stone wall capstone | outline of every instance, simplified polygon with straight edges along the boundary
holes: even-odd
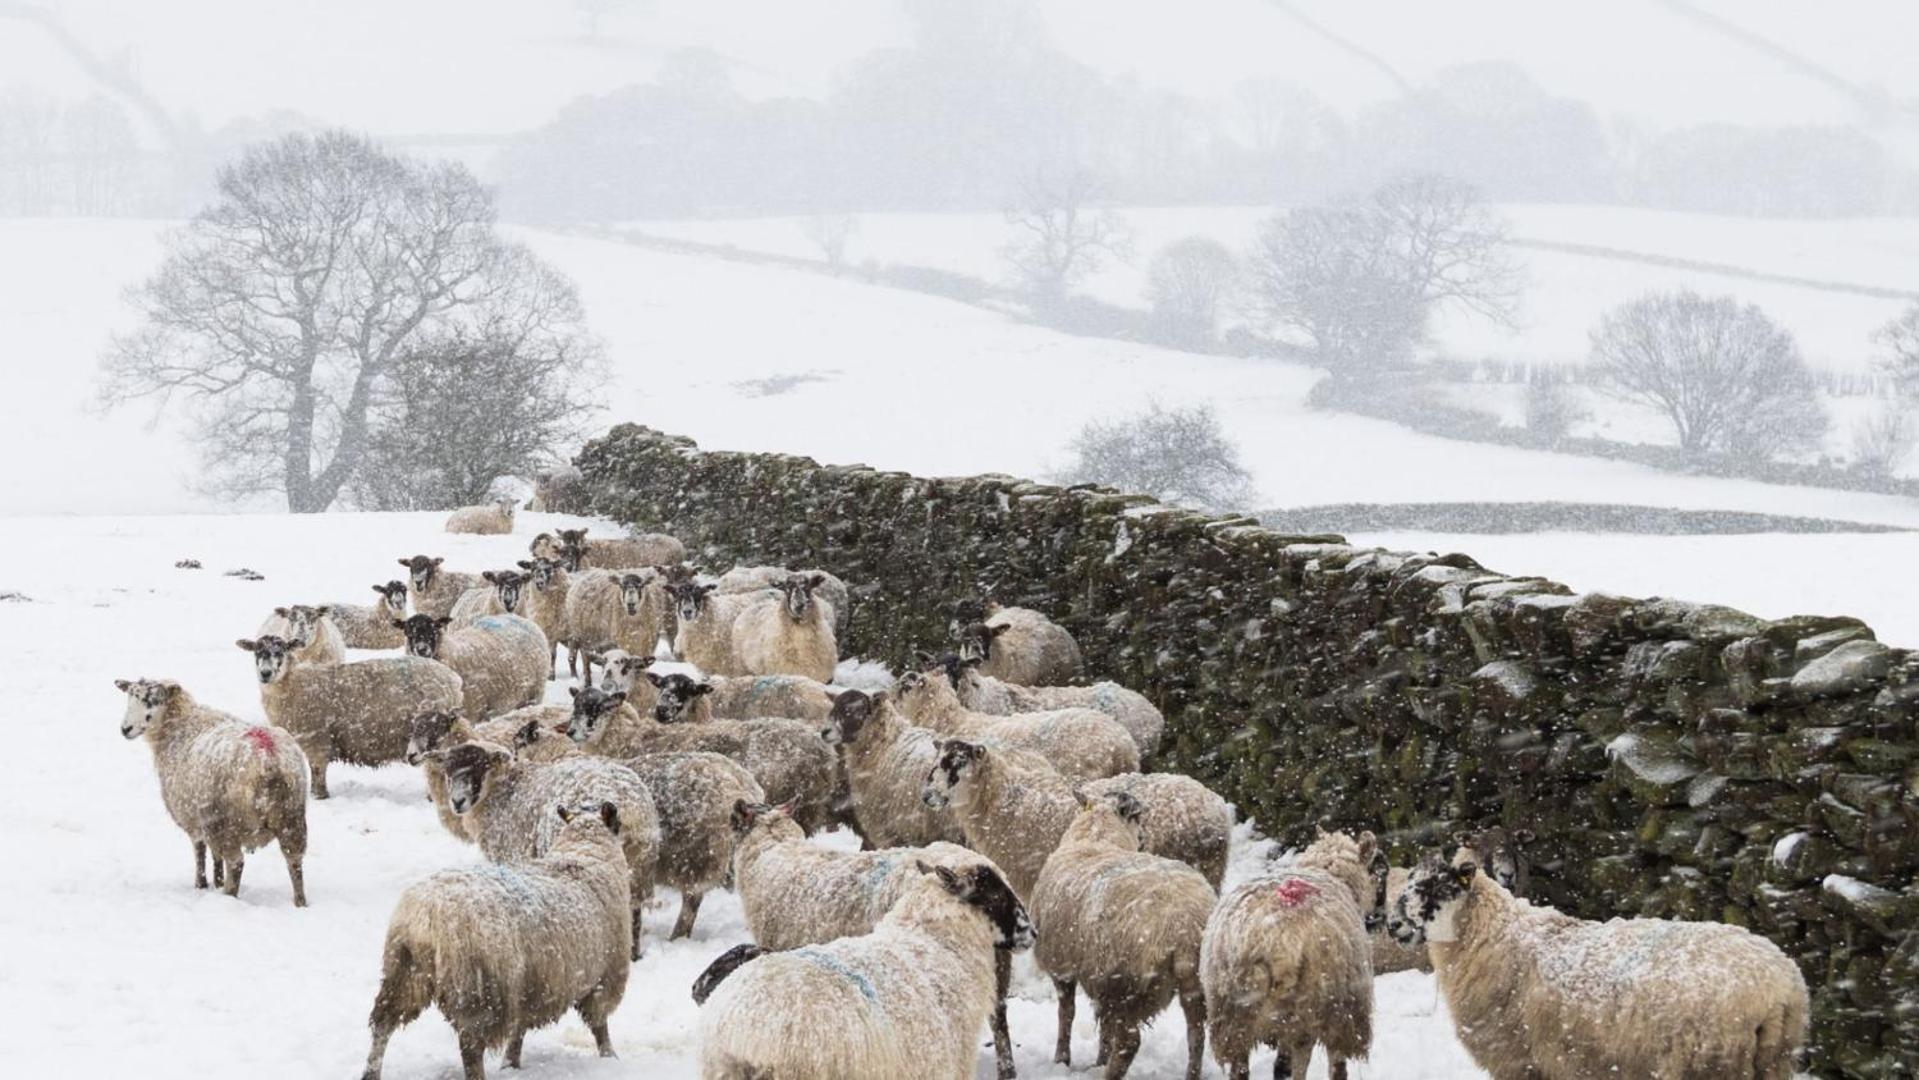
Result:
[[[1044,611],[1076,634],[1092,675],[1142,690],[1167,716],[1167,740],[1156,765],[1202,779],[1282,842],[1303,842],[1316,824],[1377,829],[1402,860],[1461,829],[1502,823],[1535,832],[1531,898],[1589,918],[1640,915],[1732,921],[1770,937],[1798,961],[1814,993],[1813,1070],[1821,1076],[1890,1077],[1919,1074],[1919,655],[1881,645],[1860,621],[1836,616],[1762,620],[1724,606],[1573,592],[1548,580],[1490,572],[1468,557],[1359,549],[1334,536],[1285,535],[1242,518],[1215,518],[1100,489],[1064,489],[1001,475],[933,479],[784,455],[700,451],[691,441],[627,423],[585,446],[579,458],[595,513],[682,537],[696,563],[720,571],[737,562],[826,567],[846,579],[855,597],[844,653],[902,665],[920,649],[944,649],[952,604],[973,594]]]

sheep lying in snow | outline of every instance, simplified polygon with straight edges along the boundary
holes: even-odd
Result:
[[[591,570],[572,575],[564,603],[565,641],[569,649],[569,674],[580,661],[579,673],[583,683],[592,683],[592,659],[586,654],[616,647],[636,655],[652,655],[668,627],[670,600],[657,567],[617,572]]]
[[[747,945],[728,952],[696,984],[705,997],[701,1028],[701,1075],[706,1078],[813,1077],[841,1080],[969,1080],[975,1073],[977,1034],[995,1001],[995,948],[1022,949],[1032,944],[1033,930],[1026,912],[1002,878],[989,867],[978,865],[957,869],[929,865],[870,934],[772,954]]]
[[[407,617],[408,588],[405,582],[397,580],[371,586],[379,597],[373,605],[337,603],[330,605],[330,618],[337,626],[346,647],[362,649],[394,649],[404,647],[404,634],[392,624]]]
[[[1207,927],[1200,968],[1211,1014],[1212,1051],[1232,1080],[1248,1080],[1250,1054],[1259,1045],[1273,1045],[1279,1050],[1273,1073],[1278,1078],[1305,1076],[1315,1044],[1326,1048],[1333,1080],[1346,1080],[1346,1060],[1366,1057],[1372,1038],[1373,975],[1366,924],[1374,905],[1370,869],[1378,849],[1370,831],[1356,838],[1323,832],[1307,850],[1231,890],[1222,898]]]
[[[524,589],[524,608],[520,613],[540,627],[549,642],[549,680],[557,677],[557,649],[567,636],[565,606],[570,589],[571,579],[563,564],[549,557],[518,561],[518,566],[527,572],[529,588]],[[577,671],[570,653],[570,674]]]
[[[129,740],[145,736],[153,753],[164,806],[193,843],[196,888],[207,889],[206,858],[210,848],[213,860],[213,885],[237,897],[247,852],[277,841],[288,868],[295,907],[306,907],[302,864],[306,845],[307,764],[292,735],[281,728],[246,724],[229,714],[198,704],[184,688],[170,680],[120,680],[114,683],[128,697],[120,732]]]
[[[446,521],[445,528],[448,533],[499,535],[510,534],[513,530],[515,511],[515,500],[503,498],[489,504],[463,507],[454,511]]]
[[[423,554],[397,560],[399,564],[408,569],[408,580],[413,613],[437,617],[450,615],[453,607],[468,590],[482,587],[485,583],[478,575],[441,569],[444,561],[443,557],[430,557]]]
[[[957,845],[939,842],[928,846],[855,852],[840,851],[809,843],[800,827],[783,808],[741,803],[733,809],[734,881],[754,943],[766,951],[782,951],[872,932],[908,885],[918,878],[917,863],[955,868],[992,864],[985,857]],[[1004,1008],[1011,954],[999,950],[995,1009],[991,1021],[1000,1078],[1009,1080],[1015,1073]]]
[[[449,613],[454,626],[468,626],[489,615],[511,614],[524,616],[523,603],[531,590],[527,589],[528,575],[518,570],[484,571],[480,576],[486,584],[482,587],[471,589],[461,596]]]
[[[847,630],[850,612],[850,593],[844,582],[836,576],[821,570],[805,570],[793,571],[782,567],[762,566],[736,566],[718,577],[715,583],[720,593],[756,593],[763,590],[781,588],[784,583],[793,578],[818,578],[820,583],[815,587],[818,600],[830,608],[830,620],[837,638],[843,638]]]
[[[441,662],[458,674],[463,686],[463,714],[480,721],[540,701],[547,681],[545,666],[539,662],[548,651],[546,638],[531,621],[512,615],[490,615],[466,627],[453,627],[451,618],[415,615],[401,623],[410,655]]]
[[[1140,1045],[1140,1028],[1178,998],[1187,1023],[1188,1057],[1187,1080],[1199,1080],[1206,1038],[1207,1000],[1199,976],[1202,938],[1217,895],[1198,872],[1183,863],[1140,852],[1139,802],[1122,792],[1103,797],[1087,799],[1045,864],[1031,892],[1031,910],[1039,937],[1034,959],[1053,978],[1059,997],[1055,1062],[1070,1066],[1071,1033],[1078,986],[1083,986],[1094,1003],[1100,1029],[1101,1053],[1109,1080],[1125,1076]]]
[[[698,751],[642,755],[626,761],[652,792],[660,823],[657,880],[681,892],[681,907],[669,940],[690,936],[705,893],[730,881],[734,847],[731,819],[734,806],[742,802],[757,803],[765,797],[761,787],[741,765],[721,755]]]
[[[1163,715],[1142,694],[1107,680],[1087,686],[1025,686],[980,674],[981,658],[963,659],[956,654],[947,654],[938,658],[963,705],[976,712],[993,715],[1008,715],[1071,708],[1093,709],[1113,717],[1133,738],[1142,760],[1150,758],[1159,747],[1164,727]]]
[[[309,664],[340,663],[345,659],[345,643],[343,635],[331,618],[331,606],[296,605],[291,607],[277,607],[262,625],[258,636],[277,636],[294,644],[297,662]]]
[[[480,742],[512,750],[520,759],[541,762],[552,761],[575,752],[569,740],[536,738],[539,730],[551,731],[557,725],[564,723],[571,710],[564,706],[534,705],[519,709],[479,723],[472,723],[456,711],[433,710],[419,714],[411,720],[409,738],[403,760],[410,766],[422,767],[429,796],[439,814],[442,826],[454,836],[472,843],[464,822],[454,813],[446,797],[444,768],[434,751],[443,751],[467,742]],[[529,725],[536,730],[530,735],[527,730]]]
[[[456,1030],[465,1080],[484,1080],[484,1051],[504,1045],[506,1067],[519,1068],[524,1035],[576,1009],[592,1034],[602,1057],[614,1057],[606,1020],[622,1000],[633,954],[631,881],[622,849],[624,823],[614,803],[601,802],[570,809],[563,803],[545,813],[561,822],[545,855],[517,865],[488,865],[443,871],[405,889],[397,903],[385,939],[381,982],[370,1015],[371,1045],[363,1080],[379,1080],[390,1034],[419,1016],[429,1004],[437,1007]]]
[[[543,809],[559,803],[609,802],[617,807],[625,827],[619,840],[631,875],[631,943],[633,960],[641,955],[642,910],[654,890],[661,840],[660,825],[653,794],[633,770],[622,764],[582,755],[546,762],[516,759],[511,751],[498,746],[474,742],[431,752],[427,757],[445,770],[447,807],[462,820],[463,830],[491,861],[513,863],[546,853],[554,838],[554,824]]]
[[[1139,771],[1140,751],[1130,735],[1111,716],[1088,709],[1064,709],[1051,712],[996,716],[971,711],[963,706],[938,663],[924,670],[902,674],[896,684],[899,707],[912,723],[941,734],[974,740],[984,740],[1040,755],[1068,778],[1087,780]]]
[[[685,562],[686,552],[683,543],[676,538],[663,534],[642,534],[620,538],[586,538],[587,528],[557,530],[558,554],[569,570],[575,572],[590,568],[617,570],[648,566],[667,566]]]
[[[1466,857],[1456,866],[1432,856],[1417,866],[1393,901],[1389,929],[1401,942],[1427,941],[1434,970],[1461,1042],[1494,1080],[1566,1080],[1604,1076],[1701,1080],[1732,1077],[1778,1080],[1789,1078],[1808,1031],[1809,998],[1799,968],[1771,942],[1737,926],[1638,918],[1592,923],[1517,899]]]
[[[253,654],[264,709],[270,723],[293,734],[308,762],[314,799],[328,798],[326,771],[332,761],[376,766],[403,758],[409,737],[411,718],[427,711],[457,709],[462,699],[461,679],[452,669],[436,661],[411,657],[378,658],[341,664],[299,664],[294,657],[294,644],[271,635],[254,640],[238,640],[236,646]]]
[[[860,833],[872,847],[917,846],[943,841],[960,843],[965,837],[951,810],[928,806],[923,797],[924,779],[939,757],[936,734],[910,725],[892,705],[885,692],[870,694],[850,689],[839,694],[822,735],[826,742],[839,748]]]
[[[956,606],[952,629],[962,657],[981,659],[981,673],[1007,682],[1029,686],[1046,686],[1068,683],[1081,674],[1083,663],[1079,647],[1069,632],[1033,609],[985,604],[978,601],[963,601]]]

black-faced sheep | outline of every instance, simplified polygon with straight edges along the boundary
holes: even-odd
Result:
[[[734,850],[734,836],[731,826],[733,808],[741,802],[758,803],[765,797],[761,787],[741,765],[721,755],[698,751],[640,755],[626,761],[652,792],[660,823],[657,880],[681,892],[681,907],[669,939],[678,939],[691,934],[704,894],[729,882]]]
[[[1051,712],[997,716],[974,712],[962,705],[942,666],[936,663],[921,671],[906,672],[897,681],[897,698],[900,710],[916,725],[949,736],[996,743],[1010,748],[1029,751],[1042,757],[1071,779],[1090,780],[1139,771],[1140,753],[1131,735],[1109,715],[1087,709],[1064,709]]]
[[[569,673],[574,672],[576,660],[583,664],[579,672],[583,683],[592,683],[592,662],[588,655],[616,647],[636,655],[652,655],[669,626],[670,601],[657,567],[628,571],[588,571],[572,574],[564,602],[565,642],[569,648]]]
[[[740,657],[735,637],[736,623],[748,608],[763,601],[757,594],[719,594],[714,584],[680,580],[666,586],[677,621],[673,645],[675,656],[711,675],[737,676],[749,674]]]
[[[408,588],[406,582],[396,580],[372,586],[379,598],[371,605],[337,603],[329,605],[331,620],[336,624],[346,646],[361,649],[396,649],[404,646],[404,635],[393,623],[407,618]]]
[[[845,1080],[971,1080],[978,1054],[976,1035],[995,1005],[995,947],[1018,949],[1031,945],[1034,933],[1026,912],[1002,878],[987,867],[928,866],[871,933],[778,953],[736,950],[721,959],[727,969],[702,975],[701,986],[711,992],[704,1002],[701,1030],[702,1076],[707,1078],[800,1077]]]
[[[458,709],[462,699],[461,679],[452,669],[436,661],[412,657],[379,658],[340,664],[300,665],[293,656],[294,646],[280,637],[268,636],[255,640],[238,640],[235,645],[253,655],[263,706],[270,723],[292,733],[309,762],[312,798],[327,799],[327,766],[334,761],[362,765],[379,765],[402,759],[411,733],[411,718],[427,711]]]
[[[825,571],[815,569],[794,571],[782,567],[762,566],[736,566],[718,577],[715,583],[720,593],[753,593],[769,589],[778,589],[793,578],[819,578],[819,583],[814,590],[816,599],[830,608],[832,624],[837,638],[845,637],[850,618],[850,593],[843,580]]]
[[[428,711],[412,718],[404,762],[423,769],[429,797],[438,812],[442,826],[455,837],[471,842],[465,823],[451,808],[445,793],[445,773],[439,757],[432,754],[469,742],[479,742],[512,750],[517,756],[530,761],[552,761],[575,752],[570,741],[563,738],[538,739],[538,731],[552,732],[556,725],[563,725],[571,711],[567,706],[534,705],[510,712],[479,723],[471,723],[457,711]],[[529,724],[535,733],[527,733]]]
[[[456,1030],[465,1080],[484,1080],[484,1051],[504,1045],[507,1068],[519,1067],[524,1034],[576,1010],[593,1035],[601,1057],[614,1056],[606,1021],[623,997],[632,959],[631,884],[622,846],[622,820],[614,803],[601,803],[546,811],[562,821],[544,856],[515,865],[487,865],[440,872],[405,889],[390,920],[383,953],[381,983],[370,1014],[371,1044],[362,1080],[379,1080],[390,1034],[419,1016],[429,1004],[437,1007]]]
[[[962,601],[955,609],[952,628],[962,657],[981,659],[980,673],[1011,683],[1032,686],[1067,684],[1080,675],[1084,664],[1079,648],[1070,633],[1038,612],[1025,608],[1000,606],[973,601]]]
[[[842,779],[836,751],[821,737],[818,725],[788,718],[764,717],[748,720],[715,719],[710,709],[711,683],[676,673],[662,677],[649,672],[646,677],[657,696],[651,719],[670,730],[655,738],[698,740],[725,739],[704,745],[736,759],[758,779],[771,802],[792,806],[795,817],[809,833],[828,827],[838,819],[833,808],[851,801]]]
[[[469,590],[456,602],[449,614],[455,626],[467,626],[488,615],[509,614],[525,616],[524,602],[532,590],[527,588],[528,575],[518,570],[484,571],[481,576],[486,586]]]
[[[1145,696],[1109,680],[1085,686],[1023,686],[979,673],[980,658],[963,659],[956,654],[946,654],[938,658],[963,705],[976,712],[1000,716],[1072,708],[1093,709],[1113,717],[1133,738],[1144,761],[1158,750],[1165,726],[1162,714]]]
[[[331,617],[331,606],[295,605],[291,607],[277,607],[262,625],[258,636],[277,636],[294,644],[297,662],[307,664],[340,663],[345,659],[345,641],[342,633]]]
[[[452,512],[445,524],[445,530],[450,533],[496,535],[510,534],[513,530],[515,511],[515,499],[501,498],[489,504],[463,507]]]
[[[558,530],[558,553],[568,569],[575,572],[591,568],[616,570],[650,566],[668,566],[685,562],[686,552],[683,543],[676,538],[663,534],[643,534],[620,538],[586,538],[587,528]]]
[[[483,587],[485,583],[478,575],[442,569],[443,557],[432,557],[422,554],[397,560],[400,565],[407,568],[409,589],[413,612],[436,617],[450,615],[452,608],[468,590]]]
[[[782,580],[774,589],[744,595],[754,598],[736,617],[732,633],[734,648],[742,670],[720,674],[767,675],[800,675],[825,683],[832,679],[839,657],[831,610],[815,600],[814,594],[825,578],[818,573],[806,575],[794,574]]]
[[[1077,987],[1084,987],[1095,1006],[1102,1044],[1099,1056],[1110,1080],[1125,1076],[1140,1045],[1140,1028],[1178,998],[1187,1022],[1188,1055],[1187,1080],[1199,1079],[1204,1056],[1207,1001],[1199,975],[1201,943],[1217,895],[1198,872],[1183,863],[1140,852],[1139,803],[1122,792],[1087,800],[1048,859],[1031,892],[1031,910],[1039,937],[1034,959],[1053,978],[1059,995],[1059,1024],[1054,1061],[1070,1066],[1071,1034]]]
[[[942,841],[963,842],[964,834],[950,809],[929,807],[923,799],[925,776],[938,759],[937,734],[909,725],[884,694],[848,690],[839,694],[821,736],[839,749],[861,835],[874,847],[919,846]]]
[[[145,737],[153,753],[164,807],[193,843],[196,888],[207,889],[206,858],[210,849],[213,857],[213,885],[237,897],[246,853],[276,841],[287,864],[295,907],[306,907],[302,861],[306,846],[307,763],[291,734],[278,727],[245,724],[231,715],[199,704],[176,681],[117,679],[115,685],[128,696],[120,732],[128,739]]]
[[[1305,1076],[1315,1044],[1325,1047],[1334,1080],[1345,1080],[1347,1059],[1366,1057],[1372,1039],[1373,973],[1366,924],[1375,903],[1370,869],[1378,850],[1371,832],[1357,837],[1322,833],[1308,849],[1233,889],[1222,897],[1208,924],[1201,956],[1201,973],[1211,1013],[1212,1051],[1232,1080],[1248,1080],[1250,1053],[1261,1044],[1278,1048],[1274,1077]]]
[[[542,809],[560,803],[608,801],[617,807],[626,826],[619,839],[632,878],[631,941],[634,960],[641,955],[641,913],[655,886],[661,837],[657,808],[652,793],[633,770],[622,764],[582,755],[546,762],[516,759],[509,749],[475,741],[427,755],[445,770],[447,804],[485,856],[497,862],[515,862],[545,854],[554,838],[554,826]]]
[[[1499,825],[1484,829],[1456,833],[1453,841],[1499,883],[1517,896],[1526,895],[1532,861],[1525,847],[1534,840],[1533,831],[1524,828],[1509,830]],[[1376,903],[1375,924],[1371,928],[1372,963],[1375,976],[1409,970],[1432,972],[1427,946],[1423,942],[1405,943],[1397,941],[1386,931],[1384,911],[1389,898],[1404,890],[1411,868],[1385,865],[1383,858],[1373,867]]]
[[[1775,945],[1750,931],[1730,925],[1639,918],[1590,923],[1517,899],[1467,857],[1456,866],[1431,856],[1410,874],[1405,888],[1394,898],[1388,929],[1403,942],[1425,940],[1459,1040],[1494,1080],[1566,1080],[1605,1076],[1698,1080],[1732,1077],[1783,1080],[1791,1077],[1808,1029],[1809,997],[1800,969]]]
[[[566,599],[570,590],[571,579],[563,564],[549,557],[518,561],[518,566],[527,572],[530,586],[525,592],[523,615],[536,623],[547,637],[549,644],[549,680],[557,676],[557,650],[566,637]],[[569,674],[577,672],[575,659],[569,654]]]
[[[401,623],[410,655],[443,663],[461,677],[463,690],[462,711],[468,717],[480,721],[542,700],[548,671],[540,662],[548,652],[547,641],[532,621],[513,615],[488,615],[467,626],[453,626],[451,616],[414,615]]]

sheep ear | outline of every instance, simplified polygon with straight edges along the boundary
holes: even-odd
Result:
[[[733,805],[730,814],[730,823],[732,830],[736,833],[744,834],[749,831],[755,822],[755,815],[752,807],[745,799],[737,799]]]
[[[555,806],[555,811],[558,817],[564,822],[570,822],[574,816],[574,812],[562,803]]]
[[[531,745],[537,741],[539,732],[537,719],[530,719],[516,732],[514,742],[515,748],[523,748]]]
[[[432,565],[437,566],[441,565],[444,561],[444,557],[436,557],[431,560]]]
[[[405,558],[397,559],[398,564],[404,567],[411,568],[411,560]]]
[[[951,894],[957,897],[965,897],[968,893],[966,883],[961,880],[956,873],[946,866],[931,866],[931,872],[938,880],[942,887]]]
[[[1469,860],[1452,867],[1452,871],[1455,882],[1462,888],[1470,886],[1478,872],[1478,868],[1475,862]]]
[[[513,756],[511,752],[503,749],[496,748],[489,753],[489,763],[493,765],[505,765],[511,763]]]
[[[625,702],[628,696],[625,691],[617,691],[610,695],[608,699],[612,704],[616,706]]]
[[[710,682],[703,681],[694,685],[691,692],[696,696],[703,695],[712,693],[715,688]]]
[[[880,690],[872,693],[869,697],[871,705],[876,707],[885,702],[888,698],[889,691],[884,690]]]
[[[1085,810],[1093,806],[1093,802],[1082,786],[1074,786],[1072,793],[1074,798],[1080,810]]]
[[[581,692],[581,688],[574,686],[576,687],[568,687],[568,692],[571,698],[577,699]]]
[[[289,616],[289,608],[283,607],[275,607],[273,610],[274,614],[283,618]]]
[[[1368,830],[1362,832],[1358,838],[1358,849],[1359,859],[1362,865],[1369,865],[1378,853],[1377,837],[1372,831]]]
[[[333,608],[329,605],[324,605],[316,608],[316,616],[323,617],[329,616]]]
[[[441,616],[434,619],[435,625],[443,628],[449,625],[452,621],[451,616]]]
[[[395,619],[390,621],[394,628],[403,630],[406,628],[407,624],[405,620]]]
[[[257,642],[249,639],[238,639],[235,643],[238,648],[246,651],[253,652],[257,650]]]
[[[612,802],[603,800],[600,804],[598,810],[601,821],[612,834],[618,836],[621,830],[621,823],[617,806]]]
[[[535,564],[529,560],[517,560],[516,565],[523,569],[532,570],[536,568]]]
[[[496,583],[498,579],[495,571],[483,571],[481,575],[484,580],[490,583]]]
[[[816,589],[823,585],[825,581],[824,575],[819,573],[813,573],[807,576],[807,585],[809,589]]]
[[[657,688],[664,687],[664,679],[657,674],[649,671],[647,677],[650,683]]]
[[[123,679],[115,679],[114,684],[120,691],[125,692],[131,689],[132,684],[129,680]]]
[[[987,631],[989,635],[995,638],[1004,634],[1012,629],[1012,623],[997,625],[988,627]]]

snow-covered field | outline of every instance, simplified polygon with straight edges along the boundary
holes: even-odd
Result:
[[[442,833],[413,769],[334,767],[333,799],[309,805],[308,910],[293,910],[283,865],[273,848],[253,854],[239,901],[192,889],[190,845],[163,812],[147,748],[118,734],[124,700],[111,683],[115,677],[175,677],[204,702],[254,720],[262,717],[250,662],[232,642],[253,634],[272,605],[370,597],[369,584],[394,576],[396,557],[438,551],[464,569],[504,564],[548,521],[528,514],[513,537],[447,536],[438,515],[334,515],[316,516],[0,518],[0,549],[10,570],[0,584],[31,599],[0,603],[0,684],[10,688],[9,755],[17,765],[0,791],[0,861],[11,869],[0,892],[0,1010],[15,1027],[4,1072],[16,1077],[136,1075],[155,1080],[270,1077],[336,1079],[359,1074],[386,917],[403,885],[438,868],[475,861],[478,853]],[[678,900],[649,913],[647,950],[610,1025],[619,1060],[596,1059],[589,1035],[574,1017],[527,1038],[526,1076],[684,1079],[696,1076],[696,1010],[687,994],[694,976],[717,954],[746,937],[738,904],[729,894],[709,898],[691,941],[659,941]],[[1356,1075],[1435,1080],[1476,1077],[1427,978],[1408,973],[1380,980],[1374,1057]],[[1080,1009],[1075,1072],[1049,1064],[1054,1008],[1049,983],[1025,971],[1010,1013],[1023,1078],[1086,1076],[1094,1039],[1089,1009]],[[456,1077],[459,1059],[450,1028],[432,1011],[392,1041],[386,1075],[397,1080]],[[1151,1028],[1135,1076],[1172,1076],[1183,1059],[1183,1025],[1175,1017]],[[1234,873],[1259,864],[1270,844],[1241,843]],[[266,575],[252,583],[221,575],[243,565]],[[994,1075],[983,1032],[979,1076]],[[174,569],[184,557],[201,559],[205,570]],[[564,681],[552,684],[548,697],[564,700]]]

